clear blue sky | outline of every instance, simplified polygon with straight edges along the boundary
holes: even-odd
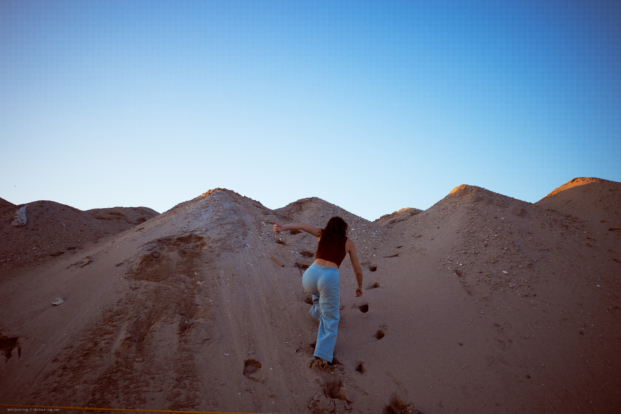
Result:
[[[561,184],[581,175],[621,181],[621,2],[592,0],[414,1],[175,1],[1,0],[0,5],[0,197],[17,204],[49,199],[81,209],[118,206],[147,206],[161,212],[215,187],[226,187],[275,209],[301,198],[317,196],[370,220],[403,207],[428,208],[462,182],[533,203]]]

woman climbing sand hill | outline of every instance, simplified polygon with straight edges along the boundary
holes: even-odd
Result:
[[[309,313],[319,321],[319,327],[314,355],[316,359],[311,362],[311,366],[315,365],[324,368],[332,363],[338,328],[340,299],[339,278],[339,267],[348,252],[357,280],[356,298],[362,296],[362,270],[357,255],[355,245],[347,236],[347,224],[341,217],[332,217],[323,229],[301,223],[282,225],[275,223],[273,227],[276,234],[289,230],[302,230],[317,237],[319,241],[314,263],[304,272],[302,281],[305,291],[311,293],[313,305]]]

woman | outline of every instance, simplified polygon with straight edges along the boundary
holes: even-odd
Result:
[[[319,241],[314,263],[305,271],[302,281],[305,291],[312,293],[313,306],[309,312],[312,316],[319,320],[319,327],[314,355],[316,359],[310,364],[324,368],[328,365],[332,365],[333,355],[338,330],[340,298],[339,279],[338,268],[348,252],[357,280],[356,298],[362,296],[362,270],[357,255],[355,245],[347,236],[347,224],[341,217],[332,217],[323,229],[301,223],[290,224],[282,226],[275,223],[273,227],[276,234],[289,230],[302,230],[317,237]]]

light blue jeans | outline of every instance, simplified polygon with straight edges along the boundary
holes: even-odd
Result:
[[[304,273],[302,281],[304,290],[312,294],[312,298],[313,304],[309,312],[314,317],[319,321],[319,327],[315,349],[314,356],[321,358],[331,363],[332,361],[338,330],[340,298],[339,279],[339,273],[337,268],[323,266],[313,263]]]

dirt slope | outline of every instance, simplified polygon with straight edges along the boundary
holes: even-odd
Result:
[[[70,254],[97,243],[103,238],[123,231],[156,216],[158,213],[146,207],[130,208],[120,207],[82,211],[69,206],[51,201],[38,201],[25,205],[14,205],[7,202],[6,208],[0,203],[0,270],[4,279],[49,262],[62,255]],[[25,226],[17,227],[11,225],[17,210],[26,206],[27,221]]]
[[[373,222],[379,225],[391,225],[396,223],[407,219],[412,216],[422,212],[422,210],[413,208],[404,208],[389,214],[384,215]]]
[[[619,308],[621,256],[616,249],[601,249],[602,237],[591,218],[513,199],[473,186],[460,186],[428,210],[412,215],[407,210],[388,220],[368,222],[318,198],[303,199],[275,211],[229,190],[215,189],[134,227],[44,267],[3,282],[0,291],[0,326],[7,357],[0,371],[0,401],[8,403],[219,411],[314,413],[329,412],[526,413],[620,412],[621,365]],[[308,313],[308,296],[301,287],[301,273],[312,261],[317,239],[304,233],[273,235],[272,222],[303,221],[320,227],[336,213],[348,222],[364,268],[364,296],[355,299],[355,279],[348,260],[341,267],[341,315],[335,365],[326,372],[309,367],[318,323]],[[587,205],[598,200],[589,192],[576,194],[570,203]],[[58,307],[50,304],[57,296],[66,301]],[[273,256],[286,265],[281,267],[269,257]],[[618,182],[609,193],[619,194]],[[620,237],[610,230],[605,237]],[[614,217],[619,207],[609,208]]]
[[[536,204],[541,207],[550,209],[585,220],[593,229],[596,233],[609,234],[620,231],[621,223],[621,212],[619,208],[621,204],[621,183],[593,178],[576,178],[555,190]]]
[[[0,198],[0,211],[5,210],[3,209],[8,208],[14,206],[13,204],[4,199]]]
[[[621,384],[618,374],[621,359],[614,349],[621,337],[618,313],[620,262],[621,256],[617,249],[614,261],[609,250],[590,247],[598,235],[591,230],[591,223],[572,216],[506,197],[472,186],[460,186],[431,208],[394,229],[401,237],[393,233],[395,244],[405,245],[399,252],[400,263],[389,269],[393,274],[407,274],[413,263],[432,263],[430,274],[412,283],[412,288],[431,285],[433,279],[445,277],[458,283],[469,299],[451,297],[449,291],[428,293],[444,304],[439,310],[435,305],[424,323],[447,324],[446,348],[427,374],[433,377],[439,366],[453,366],[439,379],[447,388],[452,373],[466,372],[481,381],[478,387],[465,386],[462,374],[450,386],[463,391],[455,394],[456,399],[463,401],[473,397],[489,402],[487,412],[509,412],[513,409],[535,412],[616,412],[620,403],[613,395]],[[466,358],[449,349],[449,344],[460,336],[460,348],[470,347]],[[412,253],[408,259],[402,257],[412,239],[420,241],[409,248]],[[455,313],[450,316],[435,317],[436,311],[446,314],[449,308]],[[440,344],[434,339],[429,345],[429,354]],[[482,410],[479,406],[466,412]]]

